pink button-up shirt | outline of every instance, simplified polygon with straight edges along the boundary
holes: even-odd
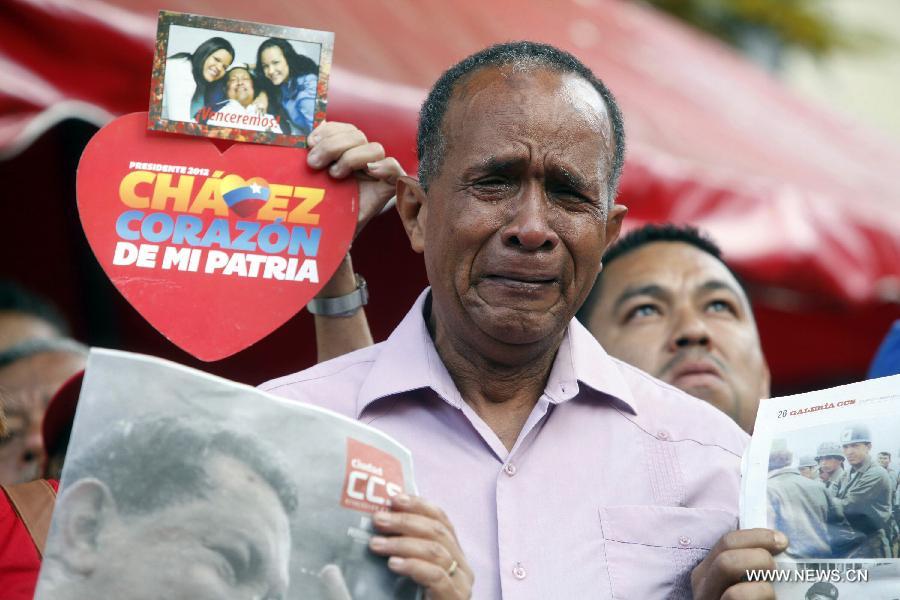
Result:
[[[411,449],[420,494],[443,508],[455,526],[462,547],[475,573],[474,599],[576,599],[621,598],[640,600],[691,597],[689,572],[721,536],[737,525],[740,458],[748,438],[724,413],[608,355],[585,328],[573,320],[557,354],[545,388],[512,449],[508,452],[498,437],[462,398],[433,344],[422,313],[427,289],[387,341],[262,385],[263,390],[330,409],[377,427]]]

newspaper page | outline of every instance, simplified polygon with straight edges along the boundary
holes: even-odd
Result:
[[[390,572],[385,559],[370,552],[366,544],[374,532],[370,517],[400,491],[416,493],[410,452],[379,431],[331,412],[275,397],[258,390],[156,358],[107,350],[93,350],[89,357],[36,594],[38,600],[77,598],[155,599],[159,598],[210,599],[233,598],[330,600],[420,598],[415,582]]]
[[[779,600],[900,600],[900,489],[897,484],[900,456],[900,376],[892,376],[809,393],[761,401],[752,439],[744,459],[741,501],[741,528],[769,527],[786,533],[790,543],[786,551],[776,557],[777,569],[769,574],[750,572],[747,578],[772,580]]]

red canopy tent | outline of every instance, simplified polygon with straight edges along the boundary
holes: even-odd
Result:
[[[75,321],[77,332],[89,340],[194,362],[149,329],[111,289],[89,257],[74,211],[74,161],[91,130],[75,123],[53,126],[69,116],[100,125],[114,115],[146,109],[158,8],[336,31],[336,46],[329,98],[329,119],[355,122],[411,170],[415,168],[414,142],[417,106],[441,71],[465,55],[491,43],[515,38],[551,42],[577,54],[609,84],[624,108],[630,150],[619,200],[630,207],[628,224],[666,220],[695,223],[711,233],[749,286],[778,392],[859,379],[889,323],[900,316],[900,180],[890,174],[900,161],[900,149],[872,132],[796,98],[779,83],[729,49],[648,8],[619,0],[582,0],[574,3],[496,1],[339,2],[318,0],[253,3],[172,0],[163,7],[141,0],[109,4],[95,0],[8,0],[0,10],[0,157],[0,170],[7,185],[3,254],[9,275],[55,298]],[[409,250],[397,219],[385,215],[370,226],[354,246],[355,266],[368,277],[373,295],[369,313],[376,339],[386,337],[425,282],[421,261]],[[304,313],[249,351],[205,368],[252,383],[314,362],[311,321]]]

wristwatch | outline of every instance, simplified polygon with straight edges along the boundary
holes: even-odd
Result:
[[[330,298],[314,298],[307,305],[307,310],[314,315],[333,317],[350,317],[357,313],[359,309],[368,303],[369,296],[365,279],[359,274],[354,273],[357,286],[355,290],[346,295]]]

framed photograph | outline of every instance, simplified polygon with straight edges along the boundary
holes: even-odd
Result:
[[[149,129],[159,131],[266,144],[305,147],[307,135],[325,118],[328,79],[332,62],[334,34],[330,32],[230,20],[161,10],[159,17],[150,96]]]

